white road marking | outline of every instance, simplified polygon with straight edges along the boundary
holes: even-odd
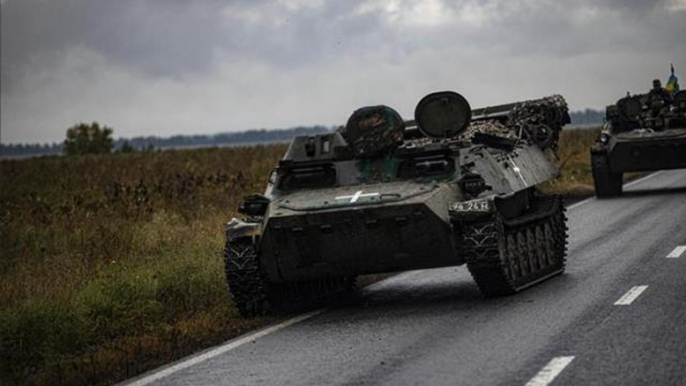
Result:
[[[668,256],[667,254],[667,258],[677,258],[681,256],[686,250],[686,246],[677,246]]]
[[[629,305],[649,287],[646,285],[641,285],[639,286],[634,286],[625,294],[618,300],[613,305]]]
[[[130,383],[125,384],[128,386],[144,386],[157,381],[163,378],[228,352],[248,343],[252,342],[265,336],[271,334],[295,324],[311,318],[322,313],[326,309],[321,309],[298,316],[262,330],[238,338],[216,347],[204,353],[188,358],[170,366],[154,372]]]
[[[565,367],[569,365],[575,357],[573,356],[563,356],[561,357],[555,357],[528,382],[525,386],[544,386],[548,385],[563,371]]]
[[[357,191],[352,195],[335,197],[336,200],[345,199],[350,199],[349,203],[355,203],[360,197],[364,197],[379,196],[379,192],[373,193],[364,193],[363,195],[362,191]]]

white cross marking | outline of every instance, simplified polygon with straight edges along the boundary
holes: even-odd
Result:
[[[357,191],[352,195],[335,197],[336,200],[345,199],[350,199],[349,203],[355,203],[360,197],[364,197],[379,196],[379,193],[364,193],[363,195],[362,191]]]

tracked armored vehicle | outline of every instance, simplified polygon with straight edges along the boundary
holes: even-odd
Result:
[[[473,110],[462,96],[453,92],[439,92],[425,96],[416,107],[414,120],[404,121],[396,111],[386,106],[373,106],[355,110],[345,126],[329,134],[295,138],[270,178],[265,193],[246,197],[238,210],[246,216],[242,219],[233,218],[226,226],[226,277],[236,306],[244,317],[258,315],[285,304],[313,302],[353,288],[356,275],[466,264],[481,291],[489,297],[511,294],[564,271],[567,237],[563,204],[560,197],[543,195],[535,190],[538,184],[556,178],[559,172],[550,159],[563,125],[570,121],[564,98],[558,96]]]
[[[680,91],[673,95],[661,88],[659,80],[655,80],[653,89],[649,93],[629,96],[619,99],[617,103],[606,108],[606,122],[591,150],[591,163],[596,195],[601,198],[622,195],[622,177],[624,172],[686,168],[686,91]]]

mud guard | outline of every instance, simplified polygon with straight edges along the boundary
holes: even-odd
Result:
[[[253,239],[260,236],[262,231],[261,224],[256,222],[246,222],[242,220],[236,218],[232,218],[225,226],[225,232],[227,241],[233,241],[246,238],[250,238]]]

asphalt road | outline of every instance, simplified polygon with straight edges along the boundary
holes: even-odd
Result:
[[[686,385],[686,251],[686,221],[686,170],[659,172],[625,188],[626,194],[621,198],[598,200],[593,198],[569,207],[570,246],[566,273],[516,295],[497,299],[483,299],[465,267],[413,271],[396,276],[365,289],[359,298],[349,304],[315,312],[225,344],[132,380],[134,385],[547,385]]]

